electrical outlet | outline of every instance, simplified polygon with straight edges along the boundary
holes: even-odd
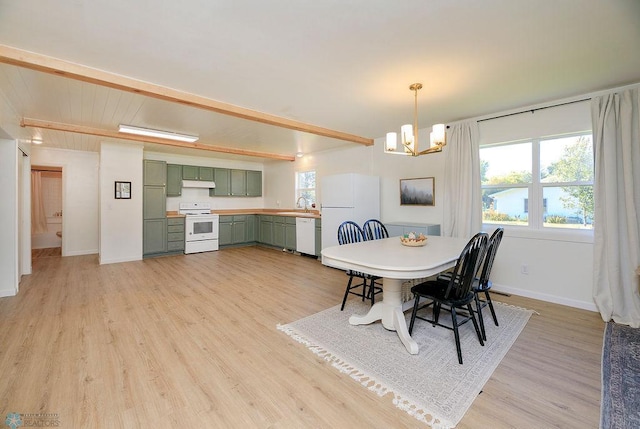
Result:
[[[529,273],[529,269],[528,265],[524,264],[522,264],[521,267],[521,273],[525,275],[528,275]]]

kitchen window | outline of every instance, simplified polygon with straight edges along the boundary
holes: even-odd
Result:
[[[296,173],[296,196],[296,202],[301,198],[306,199],[307,203],[307,208],[311,208],[311,205],[316,203],[316,171],[303,171]]]
[[[554,228],[590,230],[593,228],[593,183],[594,173],[592,136],[591,132],[553,137],[538,138],[522,141],[483,145],[480,149],[483,224],[495,224],[534,229],[550,229]]]

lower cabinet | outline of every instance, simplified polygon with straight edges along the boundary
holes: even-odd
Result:
[[[143,221],[143,256],[165,253],[167,250],[167,218],[162,219],[151,219]]]
[[[421,233],[425,235],[431,235],[440,236],[441,232],[440,224],[415,223],[403,222],[393,222],[391,223],[385,223],[385,226],[388,232],[390,237],[401,236],[408,233],[412,232],[417,233]]]
[[[320,257],[321,257],[322,244],[321,239],[322,235],[321,226],[321,219],[316,219],[315,222],[315,256]]]
[[[185,220],[182,216],[177,218],[167,218],[167,252],[176,253],[180,253],[184,252],[185,244]]]
[[[259,215],[259,242],[268,245],[274,245],[273,222],[273,216],[263,215]]]
[[[269,244],[283,249],[294,250],[296,249],[296,222],[295,217],[281,216],[273,216],[273,239],[271,243],[263,243],[265,244]]]
[[[256,222],[256,215],[229,215],[227,216],[220,216],[219,221],[219,245],[222,246],[245,244],[255,242]]]

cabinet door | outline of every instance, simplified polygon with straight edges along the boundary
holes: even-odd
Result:
[[[185,180],[198,180],[199,172],[199,167],[195,166],[182,165],[182,178]]]
[[[143,254],[148,254],[163,253],[167,251],[167,245],[166,218],[160,219],[145,220],[143,223]]]
[[[166,162],[162,161],[148,160],[143,160],[143,170],[144,176],[143,183],[144,185],[165,186],[166,184],[166,179],[167,169]]]
[[[318,219],[316,219],[315,227],[315,255],[319,257],[321,256],[322,245],[321,240],[322,236],[321,225],[321,221]]]
[[[198,171],[199,171],[198,175],[199,175],[198,179],[202,181],[213,181],[214,179],[214,168],[212,167],[199,167]]]
[[[284,248],[286,243],[285,242],[285,223],[274,222],[273,227],[273,245],[275,246]]]
[[[166,195],[171,197],[176,196],[180,196],[182,189],[182,166],[173,164],[167,164],[167,178]]]
[[[166,218],[166,203],[165,186],[143,186],[143,219],[151,219]]]
[[[247,192],[246,175],[246,170],[237,170],[233,169],[231,172],[231,196],[246,196]]]
[[[234,221],[233,226],[233,230],[232,234],[233,238],[233,244],[238,244],[246,242],[246,222],[242,221],[243,222],[238,222]]]
[[[246,241],[248,242],[252,242],[256,241],[257,225],[257,216],[255,215],[247,215],[246,226]]]
[[[228,245],[233,243],[233,222],[219,222],[219,245]]]
[[[272,218],[270,216],[268,221],[263,218],[265,217],[261,217],[260,224],[260,242],[269,245],[273,245],[273,223],[270,219]]]
[[[214,168],[214,180],[216,187],[210,190],[210,196],[227,196],[231,195],[230,180],[230,170],[222,168]]]
[[[294,223],[293,225],[289,224],[285,224],[285,246],[284,246],[286,249],[295,250],[297,246],[296,241],[296,226]]]
[[[262,171],[252,171],[250,170],[246,172],[247,186],[247,190],[246,194],[253,197],[262,196]]]

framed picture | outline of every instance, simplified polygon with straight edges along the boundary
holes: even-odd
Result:
[[[116,181],[115,184],[115,199],[131,199],[131,182],[126,182]]]
[[[402,179],[400,181],[400,205],[407,205],[435,206],[435,178],[433,177],[424,178]]]

